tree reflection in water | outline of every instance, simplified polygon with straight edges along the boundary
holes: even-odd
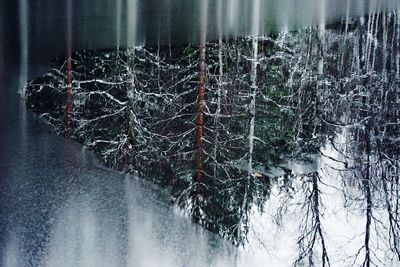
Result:
[[[74,52],[72,138],[90,147],[108,165],[123,171],[137,173],[171,189],[175,202],[190,212],[195,211],[200,224],[239,245],[261,243],[278,256],[293,258],[295,265],[347,265],[378,266],[399,263],[399,183],[400,59],[399,12],[373,15],[328,26],[324,29],[310,28],[302,31],[206,43],[205,68],[206,84],[202,114],[202,158],[200,191],[196,190],[193,178],[196,168],[196,146],[199,57],[198,46],[123,48],[117,50]],[[31,81],[27,89],[27,103],[30,108],[46,117],[58,133],[66,132],[63,118],[65,114],[65,56],[55,60],[54,69],[42,77]],[[274,230],[281,231],[278,236],[270,233]],[[201,194],[193,199],[194,192]]]

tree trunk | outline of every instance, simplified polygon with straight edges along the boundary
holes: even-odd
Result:
[[[67,34],[66,38],[67,46],[67,63],[66,86],[67,84],[66,92],[67,96],[66,111],[66,139],[70,140],[72,135],[72,108],[73,110],[72,103],[72,0],[67,1]]]
[[[205,43],[205,29],[202,29],[202,31],[199,49],[199,85],[197,95],[197,134],[196,143],[195,166],[195,188],[194,219],[197,224],[200,220],[200,201],[201,187],[201,183],[203,168],[202,164],[203,146],[202,142],[203,140],[203,116],[204,110],[205,80],[205,54],[206,50]]]
[[[66,116],[66,137],[69,141],[70,140],[72,135],[72,55],[71,50],[69,47],[67,54],[67,76],[66,81],[67,89],[66,87],[67,95]]]
[[[247,167],[249,179],[250,179],[253,172],[253,156],[254,144],[255,126],[256,104],[257,82],[257,67],[258,61],[257,63],[258,53],[258,41],[254,37],[252,46],[253,48],[253,55],[252,64],[251,71],[252,69],[251,76],[251,90],[250,94],[251,100],[249,107],[250,116],[251,116],[250,120],[249,129],[248,139],[249,143],[248,162],[248,167]]]
[[[196,144],[195,177],[195,221],[199,223],[200,215],[200,206],[199,201],[201,190],[200,186],[202,173],[202,158],[203,150],[202,146],[203,134],[203,119],[204,105],[205,83],[205,47],[202,43],[200,46],[200,65],[199,84],[197,100],[198,105],[197,116],[197,135]]]

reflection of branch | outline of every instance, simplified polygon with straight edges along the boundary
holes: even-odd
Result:
[[[92,96],[90,95],[99,95],[107,97],[107,98],[116,103],[120,105],[127,105],[127,102],[125,101],[121,101],[117,99],[117,98],[110,94],[104,91],[92,91],[88,93],[78,93],[75,95],[82,95],[89,98]]]
[[[370,241],[370,233],[372,214],[372,201],[370,183],[369,179],[367,179],[363,182],[364,184],[364,188],[366,195],[367,205],[366,212],[366,216],[365,237],[364,243],[365,253],[365,258],[363,264],[363,266],[365,266],[369,267],[371,263]]]
[[[300,229],[306,233],[301,235],[298,241],[300,248],[300,253],[298,258],[295,262],[295,265],[302,265],[304,259],[308,257],[309,263],[310,266],[314,266],[314,255],[315,257],[314,247],[319,237],[321,244],[322,256],[321,258],[322,262],[322,266],[330,266],[329,257],[327,251],[324,234],[322,228],[321,222],[320,201],[320,191],[318,185],[319,181],[319,177],[318,173],[312,173],[312,180],[311,191],[305,204],[306,206],[306,215],[302,222],[303,226]]]
[[[397,257],[400,261],[400,250],[399,246],[400,234],[400,225],[398,217],[399,213],[399,187],[398,183],[399,181],[399,177],[391,177],[386,177],[386,169],[390,169],[393,165],[392,166],[392,162],[386,160],[381,164],[383,165],[382,170],[382,182],[383,190],[385,195],[386,207],[388,215],[389,225],[389,232],[391,248],[397,255]],[[393,198],[394,198],[396,203],[392,204]],[[391,189],[388,188],[388,184],[391,185]]]
[[[357,122],[355,122],[351,124],[342,124],[334,122],[331,122],[326,120],[322,118],[321,120],[327,124],[333,126],[345,128],[354,128],[361,127],[365,124],[363,123],[367,121],[372,117],[368,116]]]
[[[106,114],[92,119],[83,119],[79,120],[80,125],[79,126],[77,130],[80,130],[85,127],[89,124],[96,121],[102,120],[107,118],[112,117],[120,113],[126,109],[127,108],[126,106],[110,114]]]
[[[365,252],[365,256],[364,261],[362,266],[370,267],[371,263],[371,258],[370,241],[371,231],[372,211],[372,207],[371,178],[370,172],[371,164],[371,144],[370,129],[371,125],[370,122],[367,126],[366,132],[364,133],[365,143],[365,152],[367,157],[367,161],[365,167],[365,173],[363,176],[362,183],[364,192],[366,199],[366,216],[365,233],[364,246]]]

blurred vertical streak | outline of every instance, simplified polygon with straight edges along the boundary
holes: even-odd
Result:
[[[261,4],[260,0],[253,0],[252,13],[252,19],[251,30],[251,34],[253,37],[256,36],[260,35],[260,26]]]
[[[122,0],[116,0],[116,34],[117,50],[118,52],[121,45],[121,31],[122,7]]]
[[[29,75],[29,71],[28,67],[29,61],[29,13],[29,9],[28,0],[19,0],[18,4],[19,24],[19,46],[20,50],[19,73],[19,77],[18,92],[23,99],[25,96],[25,87],[27,83]],[[13,93],[10,95],[14,98],[7,100],[12,101],[18,101],[17,103],[18,109],[12,110],[14,118],[17,118],[18,124],[19,129],[14,130],[20,134],[19,140],[15,135],[15,142],[19,142],[21,144],[27,144],[29,139],[28,133],[29,129],[28,128],[27,114],[24,101],[19,101],[15,97]],[[22,158],[28,158],[29,149],[27,145],[23,145],[21,150],[21,154]]]
[[[0,1],[0,96],[2,100],[3,85],[4,67],[4,46],[5,48],[4,33],[5,28],[4,25],[5,21],[4,16],[4,5],[3,1]],[[2,107],[1,103],[0,105],[0,109]]]
[[[128,0],[127,13],[128,11],[127,18],[127,23],[128,21],[127,30],[127,45],[130,46],[136,46],[137,44],[137,25],[138,7],[137,0]]]
[[[287,33],[289,30],[289,12],[283,12],[282,16],[279,18],[278,19],[280,22],[278,30],[281,32]],[[281,6],[282,5],[284,9],[289,9],[289,7],[294,3],[290,3],[289,0],[282,0]]]
[[[5,21],[4,16],[4,6],[5,6],[2,0],[0,2],[0,139],[1,137],[0,142],[1,142],[3,138],[2,137],[3,131],[2,133],[4,115],[3,114],[5,109],[4,108],[4,99],[5,93],[4,82],[3,80],[5,75],[4,74],[4,51],[5,47],[4,34],[5,29],[4,25]],[[0,224],[0,226],[0,232],[2,229]],[[2,238],[0,238],[0,242],[2,242]]]
[[[223,9],[223,0],[218,0],[217,3],[217,9],[216,13],[217,19],[216,17],[217,23],[217,28],[218,36],[218,40],[220,40],[222,39],[224,35],[223,22],[223,14],[224,16]]]
[[[227,8],[228,24],[228,29],[231,34],[233,34],[234,37],[237,37],[238,33],[238,22],[241,20],[237,17],[239,17],[239,1],[237,0],[230,0]]]
[[[326,18],[326,8],[327,4],[326,0],[320,0],[319,3],[319,13],[320,11],[318,25],[320,37],[321,36],[323,37],[325,32]]]
[[[71,126],[72,128],[72,111],[73,107],[72,106],[72,73],[72,14],[72,0],[67,0],[67,29],[66,38],[67,46],[66,44],[67,50],[67,61],[66,86],[67,84],[66,91],[67,96],[66,111],[66,137],[69,141],[71,139],[72,131]]]
[[[348,27],[350,20],[350,16],[351,6],[352,0],[348,0],[347,2],[346,9],[346,17],[345,32],[346,37],[348,32]]]
[[[19,26],[20,58],[20,62],[19,85],[19,92],[23,97],[25,93],[24,88],[28,78],[29,51],[28,52],[29,47],[28,14],[28,4],[27,0],[19,0]]]

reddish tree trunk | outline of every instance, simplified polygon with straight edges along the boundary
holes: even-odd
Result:
[[[197,99],[197,104],[198,108],[197,113],[197,136],[195,162],[195,194],[194,219],[197,224],[200,220],[200,198],[201,190],[202,166],[202,158],[203,150],[202,146],[203,136],[203,118],[204,106],[205,84],[205,40],[201,40],[199,51],[199,83]]]

